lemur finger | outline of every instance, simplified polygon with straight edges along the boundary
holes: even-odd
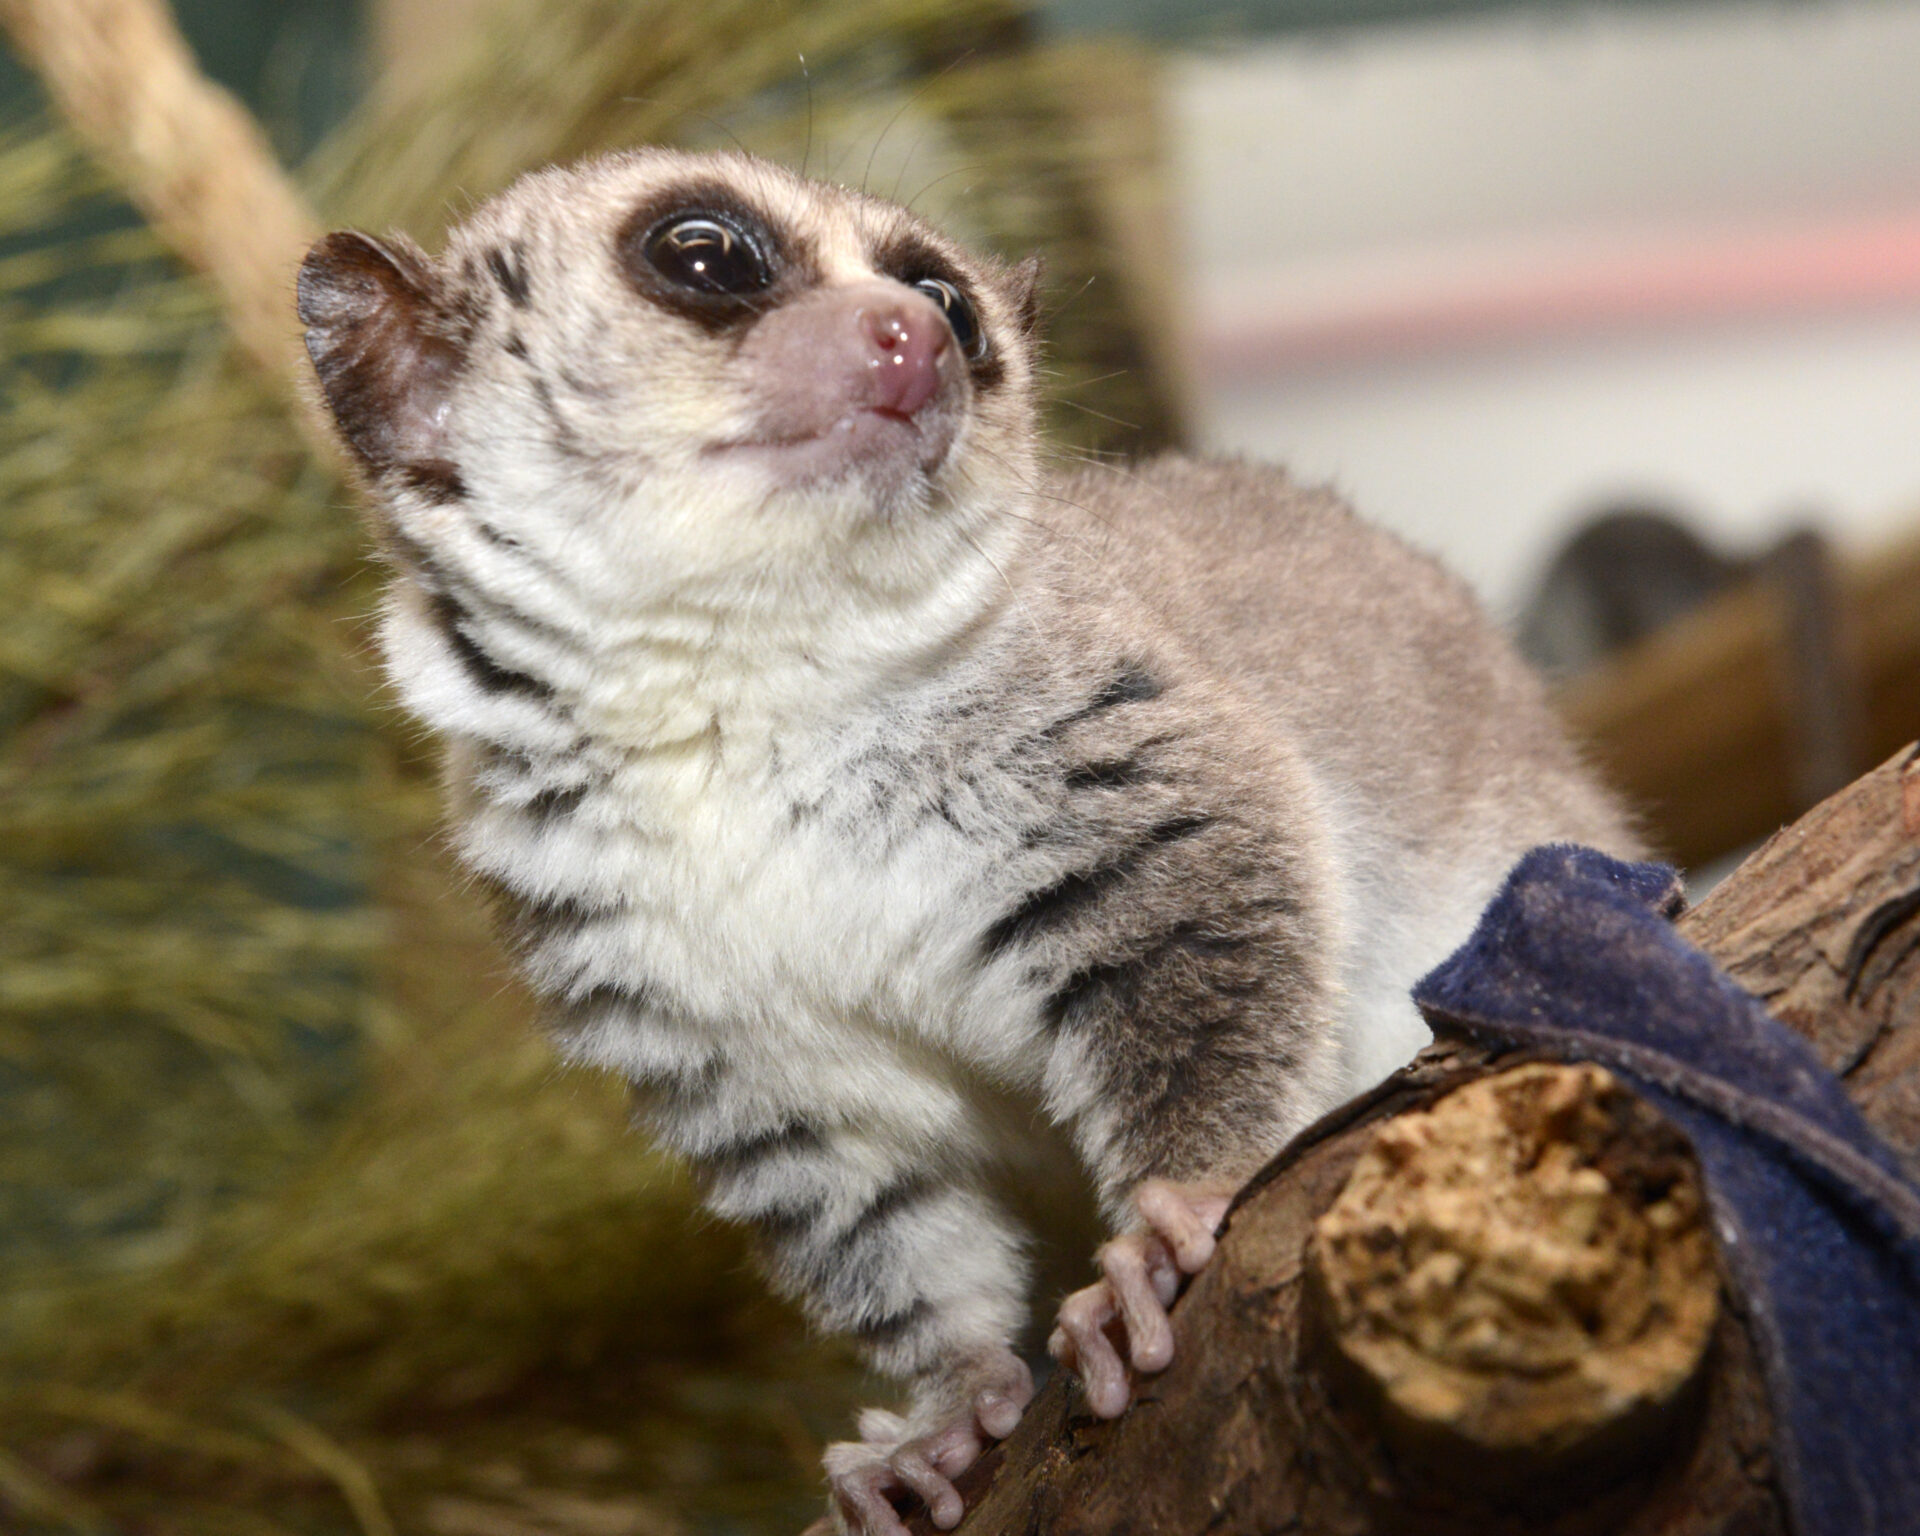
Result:
[[[977,1460],[984,1449],[984,1440],[971,1415],[965,1415],[963,1409],[963,1416],[927,1435],[902,1445],[899,1450],[919,1454],[938,1472],[949,1478],[956,1476]]]
[[[1180,1292],[1183,1273],[1173,1252],[1164,1240],[1154,1238],[1147,1245],[1148,1275],[1157,1298],[1163,1309],[1170,1308]]]
[[[1215,1245],[1215,1229],[1230,1202],[1226,1195],[1197,1194],[1165,1180],[1146,1180],[1135,1193],[1134,1205],[1147,1225],[1167,1243],[1183,1272],[1195,1274],[1211,1259]]]
[[[1164,1301],[1150,1271],[1155,1268],[1164,1270],[1172,1265],[1171,1257],[1161,1257],[1166,1246],[1157,1238],[1142,1234],[1129,1234],[1103,1245],[1097,1258],[1115,1297],[1126,1330],[1129,1359],[1136,1369],[1151,1372],[1164,1369],[1173,1358],[1174,1342]]]
[[[889,1459],[888,1465],[901,1484],[919,1496],[926,1505],[934,1524],[942,1529],[950,1529],[958,1524],[964,1511],[963,1500],[948,1477],[935,1467],[924,1448],[924,1442],[916,1442],[898,1450]]]
[[[1031,1373],[1024,1361],[1008,1352],[1005,1370],[999,1378],[978,1391],[974,1399],[974,1414],[980,1429],[991,1439],[1004,1439],[1017,1425],[1035,1394]]]
[[[1110,1285],[1104,1281],[1070,1295],[1062,1304],[1059,1314],[1059,1332],[1064,1333],[1072,1354],[1071,1367],[1078,1372],[1090,1408],[1098,1417],[1115,1418],[1125,1410],[1130,1394],[1125,1368],[1106,1330],[1120,1315]]]
[[[882,1465],[836,1476],[832,1480],[833,1495],[844,1524],[856,1536],[910,1536],[884,1489],[895,1480],[890,1470]]]

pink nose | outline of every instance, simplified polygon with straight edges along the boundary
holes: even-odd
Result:
[[[904,304],[879,303],[859,309],[858,322],[874,350],[866,361],[875,374],[874,408],[910,419],[939,389],[939,359],[950,342],[950,331],[944,319],[927,304],[910,307]]]

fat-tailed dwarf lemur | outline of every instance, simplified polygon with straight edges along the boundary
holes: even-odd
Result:
[[[1174,1350],[1165,1308],[1209,1253],[1230,1193],[1311,1119],[1405,1061],[1426,1038],[1407,988],[1463,938],[1504,871],[1530,845],[1563,838],[1636,854],[1628,821],[1581,767],[1528,674],[1459,582],[1317,489],[1264,466],[1169,457],[1127,468],[1049,468],[1035,433],[1037,269],[973,254],[897,205],[745,157],[644,150],[530,174],[455,229],[438,259],[405,240],[333,233],[304,262],[298,306],[325,401],[374,494],[378,537],[392,568],[380,635],[399,696],[445,740],[453,845],[498,900],[516,957],[568,1055],[625,1075],[654,1134],[693,1165],[712,1211],[753,1227],[773,1283],[912,1387],[902,1413],[874,1411],[826,1458],[834,1509],[845,1528],[895,1536],[896,1502],[919,1495],[945,1528],[962,1514],[951,1478],[1017,1421],[1033,1387],[1014,1345],[1028,1314],[1026,1243],[993,1182],[1046,1126],[1070,1142],[1111,1226],[1097,1284],[1066,1299],[1050,1343],[1106,1417]]]

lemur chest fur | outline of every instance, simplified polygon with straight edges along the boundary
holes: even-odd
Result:
[[[994,850],[937,817],[916,816],[903,806],[913,765],[896,754],[865,762],[823,755],[820,761],[728,743],[703,764],[635,772],[601,798],[583,801],[578,814],[606,816],[605,836],[634,839],[634,856],[625,876],[622,907],[661,990],[724,1031],[729,1015],[776,1038],[798,1032],[807,1020],[937,1036],[948,1030],[963,999],[974,967],[953,965],[947,937],[965,924],[970,892],[978,892]]]
[[[1006,1086],[1036,1089],[1046,1069],[1046,1013],[1062,1007],[1059,973],[1030,942],[1068,924],[1101,888],[1186,840],[1214,830],[1215,799],[1167,697],[1174,670],[1133,656],[1088,666],[1023,656],[1018,634],[983,641],[976,656],[847,718],[743,727],[717,713],[714,731],[676,752],[605,753],[614,766],[564,797],[528,789],[483,752],[466,764],[471,791],[460,834],[466,858],[534,912],[560,910],[563,921],[538,923],[524,956],[538,986],[569,1001],[617,984],[649,997],[660,1020],[697,1020],[712,1050],[773,1056],[923,1048]]]

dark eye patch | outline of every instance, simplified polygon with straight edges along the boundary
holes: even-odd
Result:
[[[716,333],[743,325],[812,276],[806,256],[773,223],[723,183],[689,182],[653,194],[632,210],[616,232],[613,251],[622,275],[640,295]]]
[[[932,299],[942,311],[962,351],[971,359],[978,360],[985,352],[985,336],[971,302],[958,285],[944,278],[928,277],[911,284],[915,289]]]

